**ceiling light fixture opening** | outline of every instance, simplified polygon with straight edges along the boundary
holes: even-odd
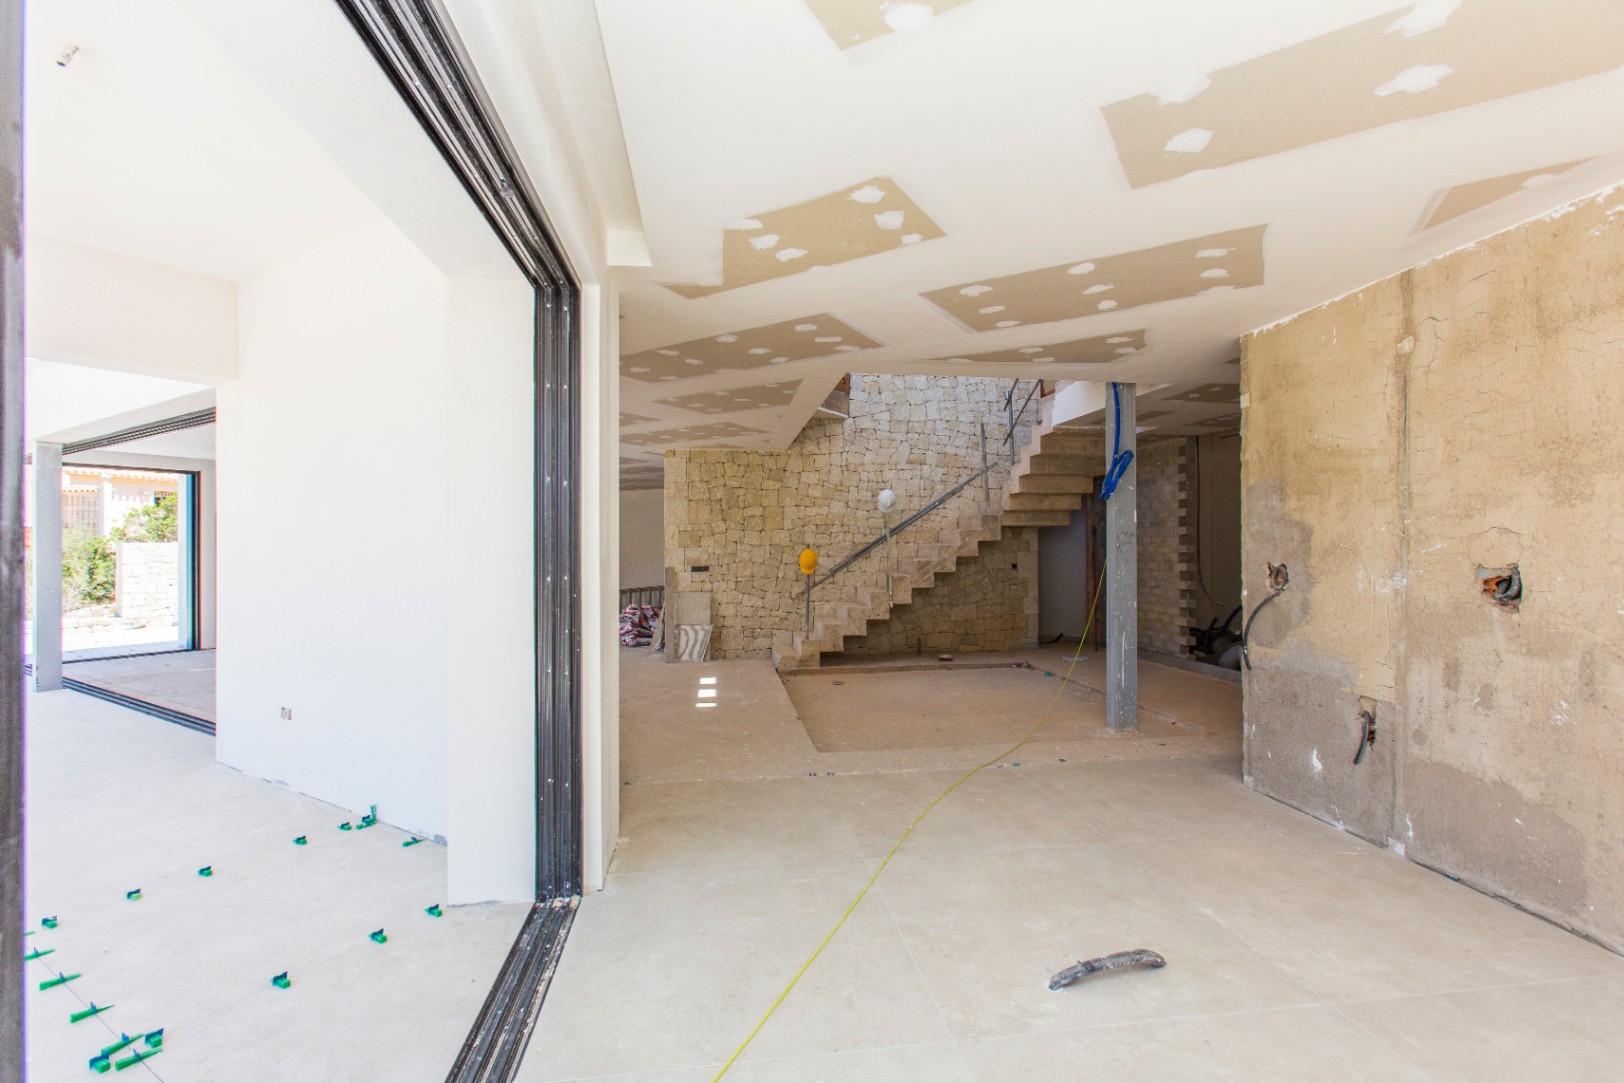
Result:
[[[884,21],[893,31],[904,32],[919,29],[929,24],[935,13],[933,8],[929,3],[911,2],[893,2],[884,11]]]

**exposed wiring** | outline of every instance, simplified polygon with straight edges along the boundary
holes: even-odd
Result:
[[[1099,500],[1108,501],[1114,493],[1122,477],[1134,458],[1134,451],[1121,451],[1122,411],[1120,401],[1119,385],[1113,381],[1111,385],[1114,422],[1111,462],[1101,485]]]
[[[775,1013],[808,970],[834,938],[869,892],[903,844],[918,826],[946,797],[976,774],[993,766],[1025,746],[1047,723],[1064,690],[1069,684],[1087,641],[1104,583],[1105,571],[1102,567],[1081,640],[1055,693],[1039,720],[1019,741],[990,760],[971,769],[938,794],[910,823],[827,934],[802,964],[764,1014],[713,1077],[711,1083],[721,1080]]]
[[[1359,711],[1362,727],[1360,742],[1352,764],[1357,765],[1361,763],[1368,749],[1375,745],[1377,728],[1374,709],[1369,708]]]
[[[1268,580],[1272,589],[1272,593],[1256,606],[1243,627],[1240,643],[1241,657],[1246,669],[1250,671],[1252,667],[1249,657],[1249,643],[1250,631],[1258,614],[1284,591],[1290,579],[1286,564],[1275,565],[1271,563],[1268,566]]]

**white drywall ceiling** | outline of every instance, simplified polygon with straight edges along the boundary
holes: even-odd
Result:
[[[27,227],[37,233],[228,281],[240,281],[331,237],[380,218],[378,210],[247,75],[179,0],[54,0],[30,5],[25,47]],[[75,49],[64,66],[56,62]]]
[[[1214,431],[1197,423],[1234,415],[1236,404],[1178,396],[1238,380],[1236,337],[1618,181],[1624,171],[1624,42],[1610,32],[1611,6],[1598,0],[1559,0],[1549,7],[1510,0],[1322,0],[1145,0],[1110,5],[1063,0],[967,0],[912,28],[841,48],[821,21],[839,0],[710,0],[706,4],[597,0],[598,20],[652,266],[624,272],[622,356],[818,314],[831,314],[886,345],[758,370],[715,371],[659,384],[623,378],[623,410],[645,419],[622,430],[640,436],[722,419],[763,433],[730,446],[784,447],[843,372],[921,372],[1157,383],[1160,431]],[[1262,285],[975,333],[920,298],[922,293],[1264,224]],[[889,177],[946,235],[689,300],[666,286],[722,284],[725,226],[838,193],[876,177]],[[1255,80],[1257,111],[1325,99],[1324,132],[1311,129],[1295,147],[1153,183],[1130,171],[1111,129],[1105,107],[1156,92],[1176,112],[1208,76],[1229,102]],[[1452,87],[1501,78],[1550,84],[1342,135],[1374,111],[1361,90],[1364,70],[1404,51],[1428,57],[1435,42],[1437,60],[1370,86],[1370,102],[1409,109]],[[1106,365],[949,364],[943,358],[1145,330],[1147,348]],[[1430,229],[1417,229],[1450,187],[1581,160],[1585,163]],[[657,400],[791,379],[803,381],[792,405],[719,415],[698,414]],[[1592,73],[1569,79],[1549,50],[1522,52],[1536,36],[1590,50]],[[1322,38],[1339,70],[1289,63],[1289,48]],[[598,53],[587,26],[576,25],[581,41],[548,40],[547,54]],[[1214,149],[1238,137],[1255,115],[1212,120]],[[660,448],[645,442],[623,450],[639,459]],[[541,23],[550,0],[526,0]],[[586,148],[597,172],[616,164]],[[1463,74],[1436,74],[1452,60]]]

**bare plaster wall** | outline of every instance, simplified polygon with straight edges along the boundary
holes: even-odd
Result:
[[[982,378],[853,375],[849,420],[813,420],[786,452],[676,449],[665,454],[665,565],[676,570],[675,589],[712,591],[713,657],[766,657],[775,633],[800,628],[803,619],[797,555],[805,545],[817,549],[824,570],[884,531],[875,495],[888,486],[898,495],[893,524],[980,469],[980,425],[985,422],[995,464],[1005,432],[1004,396],[1011,381]],[[953,574],[942,577],[912,605],[895,609],[896,630],[869,625],[891,648],[912,650],[922,636],[930,643],[952,634],[958,649],[1000,650],[1026,645],[1036,638],[1036,530],[1012,529]],[[982,490],[978,481],[897,539],[899,545],[929,541],[982,508]],[[1008,478],[1007,453],[989,476],[994,509]],[[851,573],[884,572],[883,546],[852,567]],[[981,631],[960,622],[967,613],[973,613]],[[847,650],[864,650],[862,639],[849,639]],[[1019,642],[1003,632],[1020,627]]]
[[[1624,569],[1618,543],[1624,529],[1624,194],[1616,189],[1502,233],[1248,337],[1243,342],[1244,577],[1249,608],[1266,597],[1265,561],[1286,562],[1291,585],[1257,620],[1246,687],[1246,774],[1255,788],[1624,951],[1624,721]],[[1518,563],[1527,587],[1517,610],[1496,607],[1479,589],[1477,569]],[[1357,767],[1360,696],[1376,704],[1378,742]]]

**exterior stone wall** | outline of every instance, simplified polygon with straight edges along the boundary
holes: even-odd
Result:
[[[122,542],[114,544],[116,572],[115,579],[115,597],[118,617],[128,620],[139,620],[154,624],[173,624],[178,620],[179,544],[174,542]]]
[[[1004,396],[1012,381],[981,378],[853,375],[849,420],[814,419],[786,452],[674,449],[665,459],[665,558],[676,589],[712,592],[713,657],[767,657],[774,633],[802,626],[798,552],[807,545],[817,549],[825,570],[884,531],[875,495],[887,486],[897,494],[894,523],[980,469],[980,426],[986,424],[990,455],[998,464],[989,479],[995,509],[1008,479]],[[911,650],[919,637],[940,641],[962,614],[976,612],[978,649],[1010,649],[1036,640],[1036,544],[1029,531],[1007,531],[1005,537],[910,605],[893,612],[902,623],[889,640]],[[977,481],[898,538],[902,542],[927,540],[982,508],[982,487]],[[850,571],[884,572],[884,546],[854,564]],[[960,624],[952,649],[969,650]],[[1020,427],[1017,440],[1029,438],[1028,426]]]
[[[1265,561],[1288,565],[1290,585],[1253,625],[1245,699],[1245,771],[1256,789],[1624,952],[1624,734],[1618,706],[1624,702],[1624,564],[1619,560],[1624,476],[1624,189],[1613,189],[1401,273],[1243,339],[1244,576],[1249,610],[1268,596]],[[1499,604],[1483,586],[1513,564],[1521,571],[1522,595],[1516,607]],[[1357,766],[1361,708],[1374,712],[1378,737]]]
[[[1137,457],[1139,646],[1144,649],[1170,655],[1187,655],[1194,638],[1188,632],[1194,617],[1194,550],[1187,514],[1191,471],[1191,438],[1175,438],[1142,445]]]

